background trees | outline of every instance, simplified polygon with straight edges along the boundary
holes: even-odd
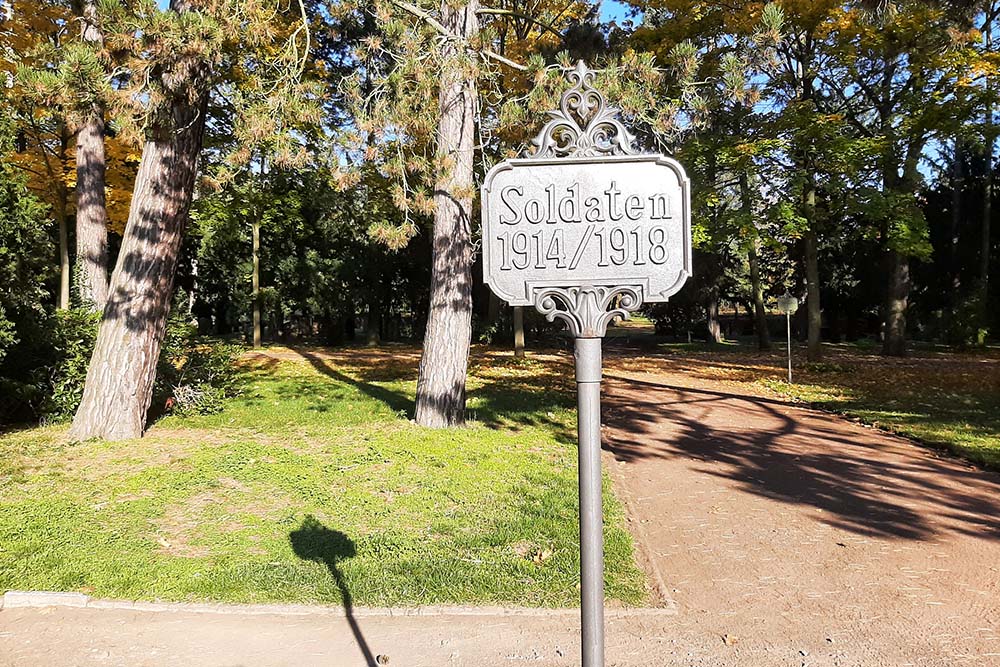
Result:
[[[172,298],[203,334],[277,340],[359,341],[422,340],[425,348],[415,416],[426,425],[454,425],[462,421],[466,353],[477,331],[488,337],[506,313],[482,286],[478,268],[478,183],[488,166],[523,147],[560,91],[559,67],[580,56],[609,68],[603,84],[648,145],[677,155],[694,178],[697,272],[689,290],[649,312],[662,334],[713,340],[751,334],[761,350],[770,346],[773,299],[787,289],[806,300],[795,325],[815,361],[823,340],[872,338],[889,354],[905,354],[908,338],[964,346],[984,345],[996,327],[996,229],[993,204],[998,3],[781,1],[726,4],[693,0],[636,0],[632,25],[600,26],[594,4],[580,0],[485,4],[384,1],[366,3],[317,0],[290,4],[118,4],[32,0],[4,4],[0,32],[6,127],[4,255],[14,288],[4,290],[2,337],[10,351],[30,340],[55,309],[101,302],[100,266],[117,266],[76,433],[115,436],[141,433]],[[27,378],[9,354],[0,361],[0,376]]]

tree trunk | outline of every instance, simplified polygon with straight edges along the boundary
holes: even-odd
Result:
[[[724,340],[719,319],[719,303],[718,296],[714,293],[710,296],[706,306],[707,331],[709,342],[716,343],[720,343]]]
[[[991,227],[993,174],[996,134],[993,119],[993,105],[991,97],[993,93],[992,78],[986,75],[986,107],[984,117],[984,141],[986,149],[986,165],[987,169],[983,197],[983,211],[981,229],[979,287],[980,329],[986,329],[989,325],[989,273],[991,253]],[[993,22],[989,21],[985,27],[984,38],[987,52],[993,52]],[[990,10],[994,9],[991,2]]]
[[[254,220],[251,224],[252,230],[252,295],[253,311],[252,315],[253,323],[253,348],[260,348],[262,343],[261,324],[260,279],[259,263],[260,249],[260,225],[258,220]]]
[[[440,116],[437,138],[438,179],[436,183],[430,307],[418,377],[415,418],[418,424],[435,428],[464,424],[468,354],[471,337],[472,303],[472,255],[471,232],[475,114],[477,92],[474,72],[470,72],[463,41],[450,40],[445,43],[439,98]],[[463,5],[453,6],[449,0],[441,0],[441,21],[447,29],[467,42],[475,39],[479,29],[477,14],[478,0],[470,0]]]
[[[807,359],[811,362],[817,361],[822,357],[821,344],[821,333],[822,321],[820,295],[818,260],[818,242],[816,232],[811,229],[804,234],[805,254],[806,288],[807,324]]]
[[[381,330],[381,310],[379,306],[379,302],[373,295],[367,307],[366,330],[366,344],[371,347],[375,347],[380,345],[381,341],[380,328]]]
[[[525,358],[525,352],[524,319],[523,307],[514,305],[513,310],[514,348],[515,358]]]
[[[58,228],[60,279],[57,307],[62,310],[70,309],[71,268],[68,233],[68,191],[64,180],[68,149],[71,136],[65,124],[60,124],[59,130],[60,140],[58,156],[58,181],[56,187],[56,195],[53,209]]]
[[[58,196],[54,211],[58,226],[60,275],[60,284],[57,304],[59,309],[65,310],[70,308],[70,279],[71,271],[69,250],[66,196]]]
[[[903,254],[890,250],[888,256],[889,283],[885,309],[885,327],[883,345],[883,354],[889,356],[906,356],[906,314],[910,282],[908,258]]]
[[[107,221],[105,194],[105,177],[106,167],[104,133],[104,109],[95,103],[77,131],[76,140],[76,252],[78,292],[82,306],[97,312],[103,311],[108,295],[107,263],[108,259]],[[84,41],[98,44],[103,40],[96,22],[96,8],[93,2],[85,2],[82,7],[81,35]]]
[[[171,123],[146,140],[135,184],[130,212],[95,348],[88,370],[83,398],[75,416],[70,434],[77,439],[100,437],[112,440],[135,438],[142,434],[151,398],[160,349],[166,326],[177,263],[195,182],[204,125],[204,99],[202,95],[201,104],[193,105],[181,99],[174,100],[168,112]]]
[[[744,169],[740,174],[740,185],[742,213],[748,218],[748,224],[753,226],[753,235],[748,248],[748,260],[752,295],[754,328],[757,346],[758,350],[769,350],[771,345],[767,322],[766,310],[764,302],[763,288],[760,276],[758,251],[759,241],[753,207],[752,195],[750,191],[748,175]]]
[[[980,247],[979,288],[979,307],[981,315],[981,328],[987,328],[989,311],[988,305],[989,287],[989,272],[992,246],[991,241],[991,228],[994,148],[995,137],[992,120],[993,109],[992,104],[987,103],[985,140],[986,146],[987,168],[984,187]]]

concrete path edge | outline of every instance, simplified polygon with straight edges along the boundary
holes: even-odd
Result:
[[[67,607],[155,612],[181,612],[232,615],[270,615],[303,616],[320,615],[342,617],[347,615],[345,609],[339,606],[296,604],[249,604],[160,602],[96,599],[82,593],[68,592],[28,591],[8,590],[0,599],[0,609],[55,607]],[[544,608],[431,605],[433,606],[376,608],[355,607],[350,614],[355,617],[404,617],[459,616],[470,617],[481,616],[540,617],[579,616],[580,610],[573,608]],[[666,617],[678,615],[675,606],[664,608],[606,608],[605,615],[610,618],[647,617]]]

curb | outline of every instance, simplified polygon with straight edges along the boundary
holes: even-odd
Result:
[[[294,604],[234,604],[212,603],[181,603],[96,599],[82,593],[10,590],[5,592],[0,602],[0,609],[60,607],[149,612],[176,612],[231,615],[247,615],[318,616],[347,617],[347,611],[341,606]],[[427,617],[444,616],[467,617],[578,617],[581,610],[573,608],[547,609],[543,608],[452,606],[435,606],[375,608],[369,607],[352,608],[350,615],[354,617]],[[629,608],[607,609],[605,613],[608,618],[656,617],[677,616],[676,607],[664,608]]]

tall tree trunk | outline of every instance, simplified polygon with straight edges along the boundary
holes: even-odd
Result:
[[[205,96],[194,106],[181,99],[172,100],[168,115],[170,121],[146,141],[134,188],[131,208],[94,352],[88,370],[83,398],[73,421],[71,436],[78,439],[101,437],[112,440],[135,438],[142,434],[151,398],[160,349],[166,326],[178,258],[195,182],[203,135]]]
[[[818,259],[818,242],[816,232],[811,228],[804,234],[806,279],[807,332],[808,343],[807,350],[807,360],[812,361],[817,361],[822,357],[821,342],[822,312],[821,310]]]
[[[61,310],[69,309],[71,305],[70,293],[71,281],[71,269],[68,232],[68,190],[64,179],[65,166],[68,161],[68,150],[71,136],[65,124],[60,124],[59,129],[58,168],[58,181],[56,187],[54,207],[54,214],[56,218],[58,229],[60,279],[57,306]]]
[[[706,307],[707,333],[709,342],[716,343],[721,343],[724,339],[722,335],[721,324],[719,318],[719,302],[718,295],[713,291],[708,300]]]
[[[255,219],[251,224],[252,230],[252,295],[253,311],[252,315],[253,323],[253,348],[260,348],[262,343],[261,320],[260,277],[260,227],[259,220]]]
[[[771,350],[771,343],[767,319],[767,312],[764,297],[764,290],[760,275],[758,245],[759,241],[755,238],[751,243],[748,253],[753,309],[754,328],[757,346],[758,350]]]
[[[525,358],[525,353],[524,317],[523,307],[519,306],[513,306],[513,320],[514,348],[515,358]]]
[[[987,167],[983,195],[980,248],[979,287],[979,305],[981,316],[981,327],[986,328],[988,324],[989,312],[988,302],[989,292],[989,272],[992,246],[991,241],[991,228],[992,206],[994,146],[996,138],[992,119],[993,111],[993,105],[988,100],[987,104],[984,136],[986,148]]]
[[[464,43],[474,40],[479,31],[477,14],[478,0],[470,0],[463,5],[454,5],[448,0],[441,0],[441,22],[450,32],[464,39],[445,41],[439,98],[440,118],[437,136],[437,158],[441,174],[436,185],[430,306],[418,376],[415,417],[418,424],[433,427],[445,427],[463,424],[466,394],[466,379],[472,320],[472,255],[471,232],[475,114],[477,91],[474,71],[470,73]]]
[[[366,326],[366,344],[371,347],[376,347],[380,345],[381,341],[381,337],[380,333],[381,327],[381,310],[379,300],[373,296],[370,299],[367,309]]]
[[[99,312],[103,311],[108,295],[107,263],[108,259],[107,221],[105,194],[105,177],[106,167],[104,133],[104,109],[98,104],[94,104],[77,130],[76,141],[76,255],[78,284],[77,289],[83,307]],[[81,10],[81,35],[83,40],[95,44],[102,43],[102,35],[97,23],[96,5],[89,1],[83,3]]]
[[[764,291],[760,276],[759,257],[758,251],[759,245],[759,237],[754,216],[752,195],[750,191],[748,175],[744,169],[739,176],[742,212],[753,227],[753,235],[748,248],[748,259],[753,307],[754,330],[758,350],[769,350],[771,346],[764,300]]]
[[[71,272],[68,235],[67,205],[64,191],[62,196],[58,196],[54,209],[54,214],[56,218],[58,227],[59,247],[60,282],[57,306],[62,310],[70,309],[70,280]]]
[[[906,356],[906,315],[910,283],[909,260],[906,256],[896,251],[890,250],[888,254],[888,268],[889,276],[888,292],[885,307],[885,328],[883,344],[883,354],[889,356]]]

